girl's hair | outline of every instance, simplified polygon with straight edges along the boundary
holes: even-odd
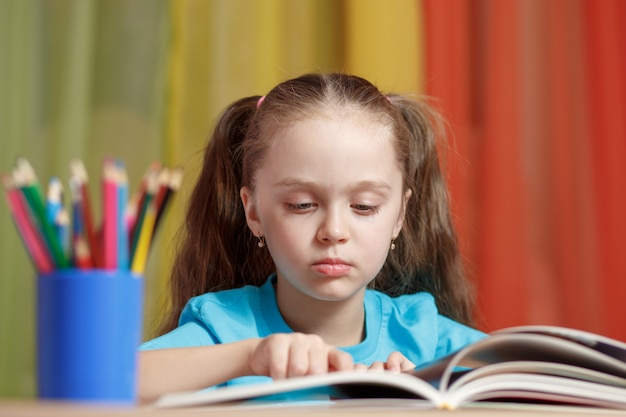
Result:
[[[402,230],[382,269],[370,286],[393,296],[425,291],[433,295],[441,313],[462,323],[472,324],[472,290],[463,272],[462,262],[449,210],[447,191],[438,155],[438,141],[445,136],[445,128],[439,115],[427,103],[397,95],[384,95],[371,83],[359,77],[335,73],[331,74],[308,74],[279,84],[260,101],[258,96],[241,99],[227,107],[218,121],[205,152],[202,170],[189,202],[178,255],[175,261],[171,278],[171,314],[166,316],[160,331],[164,333],[176,327],[180,312],[191,297],[207,292],[241,287],[245,285],[261,285],[275,269],[269,251],[259,249],[255,237],[248,228],[239,192],[244,185],[254,189],[255,173],[263,164],[267,149],[276,131],[289,124],[322,112],[336,112],[339,108],[359,112],[388,127],[393,134],[396,155],[403,172],[405,190],[412,189]]]

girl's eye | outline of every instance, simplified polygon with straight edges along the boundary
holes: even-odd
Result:
[[[352,208],[360,214],[366,215],[369,214],[374,214],[378,212],[380,207],[381,206],[376,206],[361,204],[354,204],[353,203]]]
[[[301,212],[306,211],[314,207],[314,203],[288,203],[287,206],[290,211]]]

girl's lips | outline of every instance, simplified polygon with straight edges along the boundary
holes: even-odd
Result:
[[[333,277],[345,275],[351,270],[352,266],[342,261],[328,260],[323,260],[312,265],[312,270],[320,274]]]

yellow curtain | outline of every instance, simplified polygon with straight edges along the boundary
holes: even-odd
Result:
[[[53,175],[67,179],[69,158],[83,157],[92,176],[97,179],[103,157],[110,155],[125,159],[134,188],[151,160],[185,168],[185,180],[168,213],[149,260],[146,272],[145,338],[151,337],[162,304],[167,303],[166,284],[174,251],[175,235],[184,214],[185,202],[194,183],[209,130],[223,106],[240,97],[265,93],[279,82],[305,72],[342,71],[364,76],[386,90],[409,93],[422,91],[421,3],[413,0],[382,2],[374,0],[132,0],[0,0],[0,136],[4,150],[0,154],[0,172],[9,172],[17,156],[29,157],[43,182]],[[6,205],[1,203],[0,212],[0,396],[32,396],[35,391],[34,348],[34,273],[11,221]],[[98,183],[91,186],[97,205]]]
[[[180,194],[172,209],[171,221],[161,242],[171,242],[184,214],[184,202],[189,194],[201,162],[201,152],[213,121],[227,104],[241,97],[265,93],[279,82],[306,72],[325,71],[344,71],[366,77],[384,89],[410,93],[421,92],[421,32],[419,3],[412,0],[399,0],[391,3],[372,0],[348,0],[339,2],[334,0],[269,0],[261,2],[254,0],[220,1],[189,0],[182,2],[173,2],[171,6],[172,28],[170,63],[170,93],[167,118],[166,154],[170,163],[185,166],[186,180]],[[165,256],[166,265],[159,265],[158,294],[164,294],[172,256]],[[158,319],[156,311],[151,317]]]
[[[422,91],[422,48],[420,3],[414,0],[397,0],[390,2],[375,0],[346,0],[346,15],[345,64],[346,72],[362,76],[378,85],[380,89],[403,93],[415,93]]]

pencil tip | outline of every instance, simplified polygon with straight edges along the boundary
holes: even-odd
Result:
[[[183,171],[182,168],[177,168],[171,171],[170,181],[169,185],[171,189],[176,191],[179,190],[182,184],[183,175]]]
[[[73,158],[70,162],[70,170],[72,175],[76,177],[82,182],[87,182],[88,178],[87,172],[84,164],[82,160],[78,158]]]
[[[16,160],[16,171],[20,174],[18,174],[21,179],[26,183],[33,183],[37,181],[37,179],[34,168],[26,158],[21,157]]]

